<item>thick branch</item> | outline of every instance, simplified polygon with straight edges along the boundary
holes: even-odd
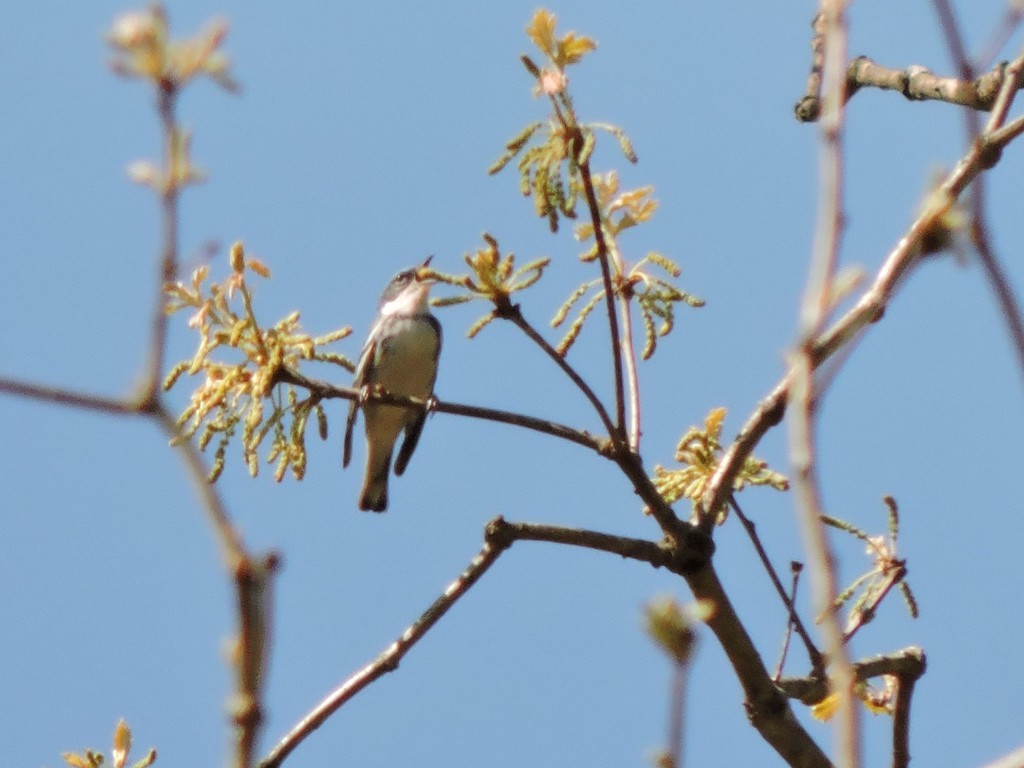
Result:
[[[508,545],[519,539],[546,541],[585,547],[647,562],[656,567],[664,567],[684,577],[697,599],[706,601],[715,608],[707,623],[723,647],[745,692],[745,704],[749,718],[768,743],[792,766],[829,766],[828,759],[796,719],[782,694],[774,684],[761,658],[736,613],[710,563],[697,569],[678,547],[666,541],[661,544],[590,531],[519,523],[509,523],[498,517],[487,525],[487,541]]]
[[[783,694],[775,684],[758,652],[729,599],[711,564],[697,571],[683,574],[697,600],[707,600],[714,608],[712,616],[706,622],[725,652],[744,691],[746,710],[751,723],[766,741],[792,768],[820,768],[831,765],[828,758],[795,717]]]
[[[272,553],[259,562],[250,559],[240,562],[235,574],[239,632],[235,666],[236,678],[236,692],[231,706],[232,716],[236,726],[236,765],[246,768],[256,763],[259,733],[264,719],[262,697],[271,644],[272,623],[270,614],[272,605],[271,588],[279,561],[277,555]]]
[[[853,663],[854,673],[858,681],[866,681],[882,675],[892,675],[902,678],[919,678],[925,673],[927,664],[924,651],[920,647],[912,646],[893,653],[873,656]],[[777,684],[787,697],[799,700],[808,706],[817,704],[830,693],[828,681],[812,674],[806,677],[784,677]]]
[[[911,66],[904,69],[895,69],[882,66],[865,56],[859,56],[850,63],[847,70],[847,101],[862,88],[873,88],[896,91],[910,100],[935,100],[986,112],[992,109],[1005,79],[1005,63],[999,64],[988,72],[971,80],[937,75],[923,66]],[[814,122],[819,118],[821,109],[820,94],[807,93],[794,108],[796,118],[802,122]]]

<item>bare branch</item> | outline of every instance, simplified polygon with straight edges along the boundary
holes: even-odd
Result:
[[[232,718],[237,728],[235,757],[238,768],[247,768],[255,764],[259,733],[264,720],[264,708],[262,704],[263,685],[269,661],[272,625],[270,613],[272,580],[279,562],[278,555],[271,553],[258,562],[248,559],[241,562],[236,570],[235,579],[239,628],[235,666],[236,676],[236,692],[231,706]]]
[[[829,760],[796,719],[781,693],[772,680],[762,660],[728,598],[710,562],[696,567],[687,547],[670,541],[660,544],[590,531],[508,522],[499,517],[487,526],[488,541],[501,542],[523,539],[548,541],[592,548],[647,562],[656,567],[663,567],[682,576],[688,583],[696,599],[715,607],[706,622],[727,655],[745,694],[748,717],[769,744],[792,766],[830,766]]]
[[[580,176],[584,190],[591,219],[603,281],[609,325],[610,344],[613,358],[616,405],[616,431],[610,435],[614,443],[622,442],[625,438],[625,405],[624,380],[620,332],[615,303],[616,286],[613,285],[609,262],[609,251],[603,228],[602,218],[594,187],[588,160],[579,164]]]
[[[917,261],[922,242],[946,210],[934,205],[921,212],[889,254],[877,273],[874,280],[851,309],[817,337],[812,350],[814,367],[818,367],[862,332],[869,325],[881,319],[887,305],[892,299],[900,281]],[[703,510],[714,509],[725,503],[733,482],[744,462],[768,430],[780,423],[784,415],[792,379],[792,371],[788,371],[757,406],[725,453],[702,499]],[[1024,132],[1024,119],[1017,119],[1004,128],[981,135],[936,190],[952,204],[979,175],[998,161],[999,152],[1011,141]],[[1010,64],[1012,68],[1024,67],[1024,55]],[[708,515],[703,515],[701,526],[706,529]]]
[[[1024,746],[1021,747],[991,763],[987,764],[984,768],[1024,768]]]
[[[923,650],[914,645],[892,653],[873,656],[853,663],[853,668],[856,679],[863,682],[882,675],[893,675],[899,677],[921,677],[926,670],[926,658]],[[799,700],[805,704],[812,705],[821,701],[829,692],[829,681],[813,675],[805,677],[784,677],[777,684],[787,697]]]
[[[714,606],[713,614],[706,622],[725,652],[744,691],[746,712],[751,723],[766,741],[793,768],[804,768],[832,766],[830,760],[798,721],[771,677],[750,637],[735,611],[713,567],[709,565],[696,571],[683,574],[695,597]]]
[[[832,309],[832,298],[843,226],[843,140],[847,36],[845,0],[822,0],[821,9],[824,44],[824,66],[822,75],[821,140],[819,152],[819,195],[816,233],[800,315],[798,348],[794,353],[790,399],[793,409],[790,427],[790,454],[795,473],[794,487],[798,517],[809,562],[818,612],[824,611],[835,602],[838,591],[835,557],[821,519],[823,505],[816,455],[816,419],[819,396],[814,377],[814,342],[827,322]],[[860,765],[860,720],[854,694],[854,675],[843,639],[842,630],[835,612],[828,612],[823,623],[827,652],[831,666],[834,689],[839,694],[837,748],[839,763],[847,768]]]
[[[487,524],[486,534],[489,540],[509,541],[509,545],[516,540],[541,541],[587,548],[619,555],[624,558],[646,562],[657,568],[670,566],[672,559],[671,550],[654,542],[609,534],[590,530],[529,523],[511,523],[499,516]]]
[[[978,78],[970,79],[937,75],[923,66],[911,66],[904,69],[895,69],[882,66],[865,56],[854,58],[847,68],[847,101],[862,88],[898,91],[911,101],[936,100],[984,112],[992,110],[998,93],[1005,81],[1004,65],[999,65]],[[820,98],[808,93],[797,104],[794,109],[797,119],[802,122],[814,122],[819,118],[821,111]],[[817,75],[812,68],[812,80]]]
[[[897,674],[897,683],[893,716],[893,768],[908,768],[911,758],[909,746],[910,716],[912,699],[917,680],[924,671],[924,657],[922,653],[920,670],[914,673],[907,673]]]
[[[744,527],[776,591],[788,611],[788,623],[797,633],[801,638],[804,644],[813,670],[819,673],[824,673],[824,659],[812,640],[796,610],[793,599],[786,591],[764,548],[756,531],[756,526],[744,513],[734,498],[730,498],[730,503],[739,520]],[[794,592],[796,582],[794,577]]]
[[[467,567],[402,635],[372,662],[351,676],[325,698],[288,733],[278,743],[259,764],[259,768],[277,768],[294,749],[348,701],[380,677],[397,669],[401,660],[496,561],[513,540],[489,536],[480,552]]]
[[[166,78],[157,88],[157,109],[161,125],[163,144],[163,165],[167,179],[160,194],[160,204],[162,224],[161,249],[151,316],[149,358],[142,390],[144,402],[153,403],[159,397],[167,339],[167,329],[168,319],[165,310],[165,287],[177,277],[179,237],[178,204],[180,193],[180,186],[174,176],[180,162],[176,145],[179,140],[179,128],[175,114],[175,110],[178,87],[174,81]]]
[[[123,398],[117,398],[95,395],[0,376],[0,392],[58,405],[116,415],[138,415],[142,414],[138,405]]]
[[[615,434],[616,430],[606,409],[603,404],[591,388],[564,356],[558,353],[523,316],[518,304],[510,306],[505,312],[499,310],[499,315],[507,318],[518,327],[556,363],[591,403],[605,427],[610,438]]]
[[[498,422],[522,427],[570,441],[588,448],[602,455],[610,456],[610,447],[607,440],[596,437],[587,432],[550,421],[503,410],[452,403],[435,400],[429,402],[416,398],[379,391],[371,391],[366,394],[369,401],[418,409],[428,408],[434,411]],[[339,387],[323,381],[314,379],[282,366],[275,377],[275,383],[286,383],[305,388],[318,399],[341,399],[358,400],[362,394],[360,390],[347,387]]]

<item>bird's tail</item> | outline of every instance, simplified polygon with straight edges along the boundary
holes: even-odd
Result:
[[[360,494],[359,508],[364,511],[384,512],[387,508],[388,502],[388,483],[390,467],[390,456],[387,461],[374,472],[368,464],[364,484]]]

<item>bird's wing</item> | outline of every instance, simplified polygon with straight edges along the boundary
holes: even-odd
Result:
[[[428,413],[424,411],[417,416],[416,420],[407,426],[405,432],[405,436],[394,465],[394,471],[396,475],[402,475],[418,443]]]
[[[356,389],[360,389],[371,379],[376,351],[375,333],[371,332],[370,336],[361,354],[356,370],[352,386]],[[358,398],[350,401],[346,424],[343,447],[343,469],[350,463],[352,451],[352,437],[359,404]]]

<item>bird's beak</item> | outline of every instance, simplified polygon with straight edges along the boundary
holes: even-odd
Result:
[[[433,282],[435,281],[429,278],[430,273],[429,266],[434,254],[432,254],[417,268],[416,279],[420,282]]]

